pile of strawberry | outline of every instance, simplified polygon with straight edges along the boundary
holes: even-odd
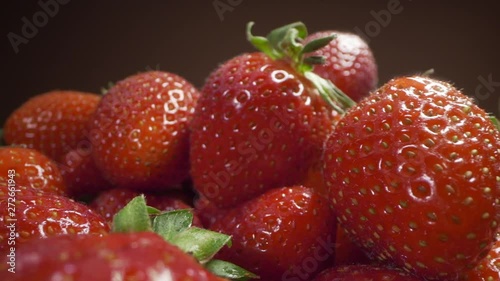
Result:
[[[260,52],[241,54],[223,63],[209,75],[200,91],[179,75],[162,71],[149,71],[131,76],[114,84],[101,95],[71,91],[53,91],[33,97],[10,115],[3,128],[4,147],[0,147],[0,280],[245,280],[257,277],[264,281],[413,280],[500,280],[500,243],[497,239],[500,214],[500,135],[497,121],[451,84],[422,75],[396,77],[377,89],[378,77],[374,56],[366,43],[354,34],[330,31],[308,34],[304,24],[297,22],[271,31],[265,38],[251,34],[252,22],[247,26],[247,38]]]

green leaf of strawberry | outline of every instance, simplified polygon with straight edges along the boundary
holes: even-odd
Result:
[[[246,280],[258,278],[258,276],[249,271],[248,271],[243,268],[228,262],[214,259],[205,264],[205,268],[206,268],[211,272],[219,276],[238,281],[246,281]]]
[[[225,234],[205,229],[192,226],[193,218],[193,213],[188,209],[176,210],[162,213],[155,208],[147,206],[144,194],[134,198],[114,216],[112,232],[136,233],[134,232],[154,232],[162,236],[164,240],[176,246],[188,254],[192,256],[201,264],[209,264],[212,258],[220,249],[226,245],[231,246],[231,237]],[[209,270],[213,268],[213,273],[223,278],[239,280],[246,280],[257,276],[250,272],[238,266],[228,262],[219,261],[210,264]]]
[[[179,233],[190,227],[192,225],[193,215],[189,210],[175,210],[158,215],[154,217],[153,222],[153,231],[161,235],[165,240],[170,241]]]
[[[148,210],[145,199],[144,194],[133,199],[121,210],[117,213],[113,219],[113,223],[112,232],[130,232],[151,231],[152,227],[150,218],[148,214]]]
[[[222,247],[226,245],[230,246],[231,245],[230,241],[231,237],[227,235],[220,233],[196,227],[191,227],[182,231],[173,237],[170,242],[176,245],[184,251],[194,256],[201,264],[208,262]]]

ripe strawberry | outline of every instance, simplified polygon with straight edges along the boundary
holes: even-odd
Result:
[[[0,226],[4,229],[11,227],[12,231],[19,234],[15,237],[9,236],[10,232],[6,231],[0,232],[0,253],[7,249],[12,245],[17,245],[38,237],[44,238],[57,235],[66,234],[105,234],[110,230],[104,219],[89,208],[66,197],[49,194],[45,193],[36,195],[32,194],[18,195],[14,197],[0,197]]]
[[[311,189],[299,186],[288,188],[280,188],[270,190],[256,198],[246,202],[239,206],[229,210],[212,224],[211,229],[232,236],[232,244],[231,248],[223,248],[217,256],[244,267],[260,276],[262,280],[284,280],[294,278],[309,280],[313,275],[332,263],[334,252],[336,227],[335,218],[327,200]]]
[[[319,161],[324,140],[340,116],[332,107],[340,111],[341,103],[332,99],[331,93],[335,90],[332,84],[309,71],[313,67],[304,61],[301,53],[316,49],[310,46],[298,47],[298,41],[306,35],[305,26],[301,23],[296,23],[272,31],[267,38],[248,36],[251,42],[266,53],[248,53],[237,56],[224,63],[209,76],[203,88],[192,125],[190,154],[191,160],[191,171],[195,187],[199,193],[219,207],[231,207],[259,195],[269,189],[297,184],[305,181],[309,168]],[[322,44],[313,43],[316,47],[323,46],[328,38],[323,38]],[[270,46],[290,46],[285,49],[274,49]],[[296,32],[298,37],[284,36]],[[344,100],[346,104],[352,101]]]
[[[166,242],[162,237],[152,232],[140,232],[130,234],[116,233],[101,237],[93,235],[67,235],[47,238],[42,241],[38,240],[30,241],[18,249],[16,253],[15,274],[8,272],[8,263],[2,261],[0,275],[2,280],[22,281],[35,280],[70,280],[74,281],[101,280],[126,280],[143,281],[166,280],[217,281],[226,280],[212,274],[205,269],[192,257],[183,252],[175,246]]]
[[[425,280],[415,276],[412,276],[400,270],[395,269],[369,265],[347,265],[330,268],[324,271],[312,280],[315,281],[423,281]]]
[[[393,79],[348,112],[328,139],[324,156],[324,175],[338,219],[343,226],[367,251],[380,260],[386,260],[429,279],[455,279],[458,273],[471,265],[477,264],[486,254],[494,242],[500,216],[498,201],[500,194],[499,184],[500,164],[500,134],[485,112],[448,83],[424,77],[414,76]]]
[[[486,257],[473,269],[469,270],[462,274],[460,281],[487,281],[500,280],[500,241],[496,241],[492,248]]]
[[[56,161],[58,161],[70,150],[80,145],[80,142],[87,140],[85,135],[90,116],[92,115],[101,97],[95,94],[73,91],[61,91],[57,90],[38,95],[28,100],[9,116],[4,126],[4,137],[7,144],[24,145],[29,148],[37,149]]]
[[[61,195],[66,195],[66,186],[56,163],[40,152],[33,149],[17,147],[0,147],[0,187],[5,193],[4,187],[7,191],[8,187],[28,187],[44,192]]]
[[[337,224],[336,242],[335,255],[335,266],[354,264],[371,264],[372,262],[366,255],[361,248],[352,241],[349,234],[346,231],[340,224]]]
[[[354,100],[359,101],[377,87],[378,79],[378,70],[376,62],[371,49],[363,39],[354,33],[331,31],[321,31],[309,35],[304,42],[309,42],[318,38],[324,37],[330,34],[336,34],[336,38],[327,45],[313,53],[313,55],[326,57],[323,64],[316,65],[313,71],[320,76],[331,81],[345,93]]]
[[[97,168],[91,155],[91,148],[80,148],[72,150],[66,154],[59,165],[62,176],[63,177],[67,187],[67,192],[69,197],[84,200],[89,198],[93,198],[102,191],[112,188],[111,184],[103,178],[100,170]]]
[[[116,188],[104,191],[100,194],[90,203],[90,207],[111,223],[115,214],[134,198],[140,195],[138,192],[130,190]],[[172,192],[161,194],[145,194],[148,206],[153,207],[161,211],[169,211],[181,209],[192,209],[193,207],[188,204],[184,194],[180,191],[170,191]],[[193,225],[200,226],[202,225],[198,217],[194,214]]]
[[[182,78],[174,74],[160,71],[150,71],[128,77],[119,82],[110,89],[100,103],[92,120],[90,138],[93,145],[92,154],[96,165],[106,179],[112,184],[122,188],[141,190],[159,190],[180,183],[187,178],[189,169],[188,152],[188,124],[192,118],[195,104],[199,94],[192,85]]]

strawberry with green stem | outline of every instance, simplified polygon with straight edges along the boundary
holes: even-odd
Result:
[[[498,203],[500,174],[500,134],[489,116],[468,98],[448,83],[426,77],[415,76],[394,78],[347,112],[327,141],[324,154],[324,175],[336,213],[341,224],[369,255],[382,261],[386,261],[431,280],[455,280],[459,273],[485,256],[494,243],[500,217],[500,212]]]
[[[313,72],[324,78],[329,80],[355,101],[358,101],[367,96],[370,92],[376,88],[378,80],[378,70],[373,53],[368,45],[361,37],[356,34],[347,32],[327,31],[320,31],[310,35],[304,40],[307,42],[336,33],[336,38],[331,41],[325,46],[315,51],[312,55],[317,56],[321,56],[325,58],[324,63],[315,66]]]
[[[218,207],[230,207],[255,197],[269,189],[301,183],[306,179],[309,169],[319,161],[324,140],[347,107],[354,103],[330,82],[311,72],[313,65],[324,61],[319,56],[305,57],[305,54],[312,52],[326,45],[334,36],[330,36],[312,41],[304,46],[300,42],[308,35],[305,25],[299,22],[273,30],[266,38],[252,35],[250,31],[254,23],[249,23],[247,31],[248,39],[260,52],[239,55],[222,64],[207,79],[196,107],[194,119],[191,125],[190,150],[191,172],[195,188],[202,195]]]
[[[143,196],[135,198],[115,216],[113,233],[102,237],[91,235],[80,236],[70,235],[48,238],[42,241],[33,240],[17,249],[16,274],[7,273],[7,263],[3,262],[0,266],[0,277],[14,281],[35,280],[51,280],[59,278],[77,281],[82,280],[112,280],[118,277],[123,280],[151,281],[160,280],[222,281],[228,278],[235,280],[244,280],[257,277],[238,266],[222,261],[212,259],[213,255],[225,245],[229,243],[231,237],[191,226],[192,214],[186,210],[178,210],[166,213],[147,207]]]

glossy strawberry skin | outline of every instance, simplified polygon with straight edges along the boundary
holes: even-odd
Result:
[[[140,190],[165,189],[172,185],[181,183],[188,175],[189,168],[188,153],[188,145],[189,137],[188,126],[193,114],[195,104],[199,94],[195,88],[183,78],[171,73],[156,71],[150,71],[131,76],[119,82],[109,90],[100,103],[92,119],[90,137],[92,144],[92,155],[97,168],[102,171],[104,178],[117,187]]]
[[[9,116],[4,126],[4,138],[7,144],[24,145],[29,148],[37,149],[56,161],[60,161],[64,154],[73,149],[79,146],[81,142],[86,142],[86,135],[89,120],[101,98],[101,96],[94,94],[75,91],[53,91],[38,95],[28,100]]]
[[[120,210],[131,200],[137,196],[139,196],[141,193],[135,191],[116,188],[101,192],[89,205],[89,206],[103,217],[110,223],[111,223],[115,214]],[[193,207],[186,202],[186,197],[182,191],[171,191],[167,193],[157,194],[148,193],[144,194],[148,205],[162,211],[170,211],[182,209],[192,209]],[[193,220],[193,225],[198,226],[203,226],[197,215],[194,215]]]
[[[308,36],[305,41],[308,42],[318,38],[327,36],[333,33],[338,36],[324,47],[311,54],[325,57],[325,63],[316,65],[313,71],[322,77],[331,81],[345,93],[354,100],[358,101],[369,95],[370,92],[376,88],[378,81],[378,68],[372,50],[364,40],[356,34],[345,32],[331,31],[322,31],[314,33]]]
[[[425,281],[424,279],[414,276],[412,276],[400,270],[395,269],[369,265],[345,265],[343,266],[333,267],[326,270],[313,279],[313,281]]]
[[[112,188],[112,186],[102,175],[101,171],[96,166],[91,154],[92,148],[81,148],[72,150],[66,154],[59,164],[61,174],[67,187],[67,192],[69,197],[80,200],[86,200],[90,198],[93,198],[101,192]]]
[[[262,53],[241,54],[223,64],[210,75],[203,88],[192,125],[190,156],[192,168],[191,172],[195,188],[199,193],[219,207],[230,207],[263,193],[268,189],[300,183],[306,177],[309,167],[320,158],[323,142],[339,115],[332,111],[313,88],[311,83],[296,72],[285,61],[275,61]]]
[[[17,249],[16,274],[9,273],[6,268],[7,263],[2,261],[0,276],[4,280],[20,281],[35,280],[55,280],[57,276],[63,280],[83,281],[92,280],[114,280],[119,276],[120,280],[148,281],[163,280],[221,281],[225,280],[215,276],[207,271],[192,257],[184,253],[178,248],[168,243],[160,236],[152,232],[141,232],[128,234],[116,233],[101,237],[93,235],[67,235],[32,241]],[[10,279],[6,279],[8,275]]]
[[[279,188],[270,190],[258,197],[228,211],[216,219],[210,228],[232,236],[232,246],[228,248],[223,248],[217,257],[237,264],[260,276],[261,280],[282,280],[297,277],[307,281],[316,273],[332,264],[335,248],[335,240],[336,228],[335,217],[326,199],[319,195],[311,189],[301,186],[296,186],[289,188]],[[311,271],[310,264],[314,263],[315,267]]]
[[[334,208],[342,225],[367,251],[380,260],[387,260],[429,279],[454,279],[461,270],[479,261],[491,247],[494,240],[499,218],[499,207],[495,202],[500,194],[497,178],[500,172],[499,134],[483,110],[474,105],[471,100],[447,83],[424,77],[400,77],[392,80],[348,112],[326,143],[324,162],[324,177],[329,189]]]
[[[0,147],[0,193],[9,186],[9,178],[11,182],[10,186],[19,187],[28,187],[43,192],[60,195],[66,195],[66,186],[56,162],[55,162],[37,150],[27,148],[15,147],[7,147]],[[9,171],[12,171],[13,176],[9,177]]]
[[[473,269],[465,271],[460,277],[459,281],[481,281],[500,280],[500,241],[496,241],[492,248],[486,257],[476,266]]]
[[[18,234],[15,240],[16,247],[30,240],[38,237],[43,238],[65,234],[97,234],[102,235],[109,232],[109,227],[103,218],[86,206],[76,202],[66,197],[48,194],[35,194],[18,195],[15,196],[15,205],[12,204],[13,197],[4,197],[0,198],[0,226],[5,229],[9,225],[15,222],[15,230]],[[9,233],[6,230],[0,233],[0,253],[9,247],[7,242]]]

